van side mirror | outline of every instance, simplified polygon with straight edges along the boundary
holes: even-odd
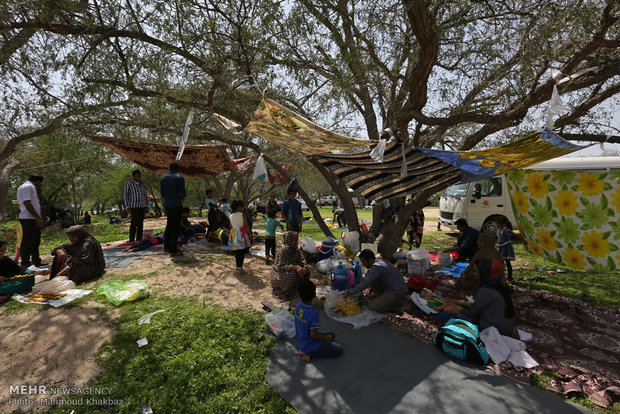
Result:
[[[481,197],[481,184],[476,184],[475,183],[473,192],[472,194],[476,199],[480,199]]]

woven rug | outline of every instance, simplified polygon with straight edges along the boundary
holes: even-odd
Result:
[[[515,367],[508,361],[500,365],[488,365],[492,370],[525,384],[529,384],[531,374],[549,370],[557,374],[547,385],[547,389],[560,393],[581,392],[594,403],[607,409],[613,402],[613,394],[620,397],[620,310],[589,305],[577,300],[565,298],[542,291],[532,290],[515,286],[513,298],[517,312],[517,329],[533,333],[533,338],[526,342],[528,353],[541,365],[531,369]],[[408,333],[427,343],[433,343],[433,338],[437,329],[445,321],[423,314],[420,310],[400,315],[390,315],[382,321],[394,328]],[[454,277],[436,274],[440,281],[435,292],[446,298],[462,298],[454,287]]]

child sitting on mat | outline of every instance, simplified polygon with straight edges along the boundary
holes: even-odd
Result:
[[[307,279],[302,279],[299,283],[298,291],[301,299],[296,308],[295,313],[295,323],[296,335],[299,347],[299,354],[302,359],[307,362],[312,358],[335,358],[340,356],[343,351],[343,347],[334,341],[336,335],[332,332],[324,333],[319,333],[319,314],[312,304],[312,301],[316,295],[316,287],[314,283]]]

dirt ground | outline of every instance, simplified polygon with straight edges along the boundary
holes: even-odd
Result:
[[[78,308],[53,308],[48,306],[34,305],[29,310],[9,314],[4,307],[0,307],[0,364],[3,368],[0,372],[0,412],[10,412],[20,407],[18,403],[9,399],[26,400],[38,400],[36,395],[22,395],[10,394],[10,386],[24,385],[54,387],[83,387],[98,374],[99,370],[94,356],[104,341],[112,337],[116,333],[107,320],[114,317],[119,313],[102,309],[102,305],[96,302],[89,302]],[[32,407],[20,406],[25,411],[43,412],[47,408],[38,404]],[[40,396],[44,398],[50,398],[49,394]]]
[[[109,322],[119,316],[120,311],[106,309],[93,300],[75,308],[58,308],[36,305],[25,311],[9,312],[0,305],[0,366],[4,367],[0,375],[0,412],[9,412],[19,407],[14,403],[9,405],[9,398],[20,399],[20,395],[9,395],[9,385],[45,385],[49,387],[82,387],[99,373],[94,355],[104,341],[116,334]],[[123,268],[108,270],[106,278],[125,275],[142,275],[149,286],[153,295],[194,296],[200,300],[211,301],[224,307],[243,307],[262,310],[261,302],[266,300],[278,304],[271,294],[270,277],[271,265],[267,266],[262,257],[246,256],[244,267],[248,273],[240,275],[234,271],[235,266],[234,257],[223,253],[186,252],[183,257],[172,259],[162,249]],[[145,230],[165,227],[164,220],[150,219],[145,221]],[[313,270],[312,278],[319,286],[328,284],[327,277]],[[436,229],[436,221],[426,221],[425,230],[431,231]],[[32,411],[43,411],[46,407],[36,406]],[[35,396],[24,396],[30,400]],[[432,210],[426,216],[431,218]],[[31,407],[22,407],[29,411]]]

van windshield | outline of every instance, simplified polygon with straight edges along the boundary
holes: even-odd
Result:
[[[463,198],[466,196],[469,185],[469,183],[458,183],[460,184],[456,184],[449,187],[445,190],[443,195],[444,197]]]

